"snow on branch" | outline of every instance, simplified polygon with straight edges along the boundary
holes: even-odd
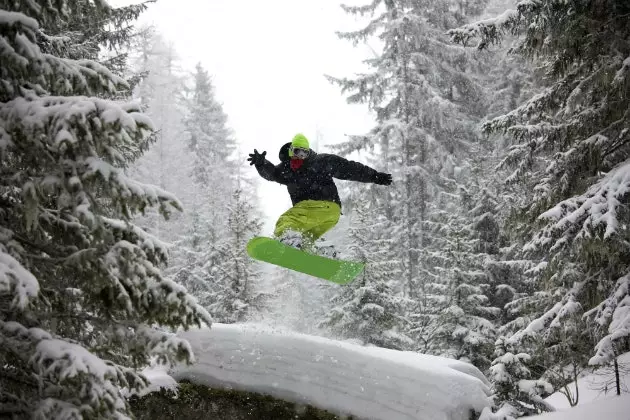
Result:
[[[75,97],[18,98],[0,105],[0,126],[4,127],[0,135],[0,152],[5,159],[9,154],[17,167],[31,167],[35,169],[21,186],[18,177],[13,181],[26,192],[33,203],[34,214],[30,223],[34,223],[37,210],[36,204],[39,196],[45,197],[52,190],[70,190],[78,197],[72,211],[83,220],[95,221],[90,207],[97,205],[83,192],[93,188],[89,184],[98,183],[105,193],[109,193],[114,205],[118,205],[127,219],[148,206],[159,205],[160,212],[167,218],[172,208],[181,210],[182,206],[175,196],[155,186],[142,184],[127,177],[123,170],[128,164],[141,154],[148,144],[153,126],[151,121],[139,112],[137,104],[131,103],[122,105],[107,100],[79,96]]]
[[[353,6],[342,4],[340,6],[346,13],[353,14],[358,14],[359,16],[363,16],[369,13],[373,14],[376,9],[384,0],[371,0],[373,1],[369,4],[361,6]]]
[[[354,152],[359,152],[368,149],[372,147],[372,138],[371,133],[367,135],[347,135],[348,139],[343,143],[334,144],[329,146],[332,151],[342,156],[347,156]]]
[[[13,12],[5,10],[0,10],[0,25],[14,26],[19,24],[26,29],[33,30],[38,30],[39,26],[38,21],[34,19],[23,14],[18,12]]]
[[[34,411],[34,418],[57,418],[61,411],[70,408],[78,414],[86,414],[90,412],[101,412],[105,410],[109,418],[126,418],[122,415],[126,410],[126,402],[120,391],[123,387],[138,390],[147,386],[146,380],[132,369],[125,368],[104,360],[91,353],[82,346],[54,338],[47,338],[39,341],[31,358],[31,363],[37,372],[44,381],[51,383],[49,391],[44,388],[44,392],[54,395],[55,384],[62,382],[69,384],[74,379],[78,379],[77,386],[72,387],[73,398],[60,401],[55,398],[47,398],[42,400]],[[109,404],[101,404],[105,400]],[[84,386],[87,381],[90,385]]]
[[[595,229],[601,226],[605,228],[603,239],[608,238],[617,233],[619,226],[618,213],[627,203],[630,196],[630,160],[627,160],[608,173],[599,181],[593,185],[583,194],[563,201],[539,216],[541,220],[547,220],[551,222],[533,239],[534,244],[547,242],[554,232],[561,232],[561,239],[556,241],[556,246],[562,246],[571,238],[588,238],[592,236]]]
[[[387,16],[386,14],[382,14],[382,15],[370,21],[368,25],[364,28],[360,30],[355,31],[347,32],[336,31],[335,33],[339,39],[346,40],[350,40],[353,46],[357,46],[361,42],[365,42],[369,37],[374,35],[378,30],[384,26]]]
[[[0,60],[3,64],[3,81],[0,85],[0,99],[5,102],[24,93],[24,88],[38,94],[71,95],[77,92],[94,94],[105,93],[113,94],[119,89],[129,87],[125,80],[115,75],[104,66],[93,61],[87,60],[72,60],[54,56],[43,52],[38,45],[37,36],[46,37],[41,32],[36,20],[18,12],[10,12],[0,9]],[[59,38],[55,42],[62,42]]]
[[[346,99],[348,103],[362,103],[369,102],[370,95],[377,91],[378,76],[371,74],[359,74],[356,79],[338,78],[329,75],[325,75],[326,79],[331,83],[340,87],[342,94],[351,91],[356,91]]]
[[[522,105],[506,114],[495,118],[482,124],[482,131],[487,134],[495,132],[508,132],[512,135],[518,138],[526,138],[530,139],[545,133],[549,123],[543,120],[540,124],[530,124],[526,122],[534,115],[544,115],[544,112],[555,106],[555,102],[557,97],[565,94],[560,90],[564,89],[564,85],[554,85],[553,87],[547,88],[532,97]]]
[[[504,12],[500,15],[492,18],[479,21],[454,29],[448,31],[447,34],[451,36],[452,41],[466,46],[470,40],[474,38],[480,38],[480,42],[477,46],[478,49],[486,48],[489,44],[500,42],[501,36],[505,31],[515,28],[520,22],[519,10],[509,9]],[[520,6],[523,2],[522,0],[518,5]]]
[[[136,243],[139,243],[144,252],[149,253],[155,253],[160,259],[164,261],[167,259],[170,246],[165,242],[161,240],[137,226],[127,221],[102,217],[101,219],[106,225],[115,230],[132,234],[137,237]]]
[[[573,324],[567,322],[567,320],[581,314],[583,310],[582,306],[578,301],[578,297],[584,286],[585,282],[576,282],[573,286],[564,296],[561,302],[557,302],[551,309],[547,310],[544,314],[530,322],[527,326],[510,337],[506,342],[511,345],[516,345],[521,343],[528,338],[538,339],[539,338],[546,339],[551,337],[559,330],[565,330],[573,328]]]
[[[0,242],[0,295],[8,294],[13,295],[11,306],[12,308],[22,310],[26,308],[32,299],[34,299],[39,294],[39,283],[32,273],[22,266],[19,261],[10,255],[4,245]]]
[[[89,413],[98,413],[104,418],[112,418],[125,419],[126,403],[120,391],[122,387],[139,390],[147,386],[146,380],[132,369],[125,368],[103,360],[80,345],[56,338],[49,333],[39,328],[28,328],[16,322],[0,322],[0,341],[18,358],[13,362],[28,365],[40,380],[39,394],[34,396],[37,402],[24,400],[35,419],[63,418],[80,418]]]
[[[526,365],[531,359],[531,355],[524,353],[513,354],[512,352],[506,352],[499,356],[494,360],[492,365],[489,370],[491,378],[495,383],[502,383],[510,381],[512,375],[516,374],[519,376],[528,376],[530,372]],[[514,372],[510,372],[509,370],[514,370]]]
[[[173,366],[183,358],[189,363],[194,363],[195,360],[192,348],[187,340],[181,338],[174,334],[154,329],[146,325],[140,325],[136,330],[132,340],[138,341],[142,341],[147,348],[148,354],[157,356],[157,360],[160,364]]]
[[[630,272],[617,281],[614,291],[609,297],[594,308],[584,314],[584,317],[592,318],[596,324],[603,328],[608,326],[608,334],[602,338],[596,346],[596,354],[589,361],[589,365],[603,365],[608,363],[614,359],[619,354],[615,349],[615,343],[616,341],[630,336]]]
[[[614,79],[614,83],[616,83],[621,84],[624,80],[630,76],[630,57],[629,55],[622,63],[621,67],[617,72]]]
[[[203,322],[210,326],[213,320],[206,310],[199,305],[194,297],[188,294],[183,286],[162,277],[158,268],[153,265],[142,248],[126,240],[120,240],[113,244],[104,258],[104,270],[108,275],[109,282],[114,291],[114,296],[120,308],[127,313],[128,318],[154,319],[161,325],[172,327],[196,325],[201,326]]]
[[[0,319],[0,336],[2,336],[3,341],[3,345],[11,346],[19,342],[20,344],[24,341],[37,342],[44,339],[52,339],[51,335],[47,332],[38,328],[27,328],[17,322],[11,321],[5,322]],[[20,353],[20,356],[24,357],[25,355]],[[18,347],[14,347],[15,350]]]
[[[559,302],[546,312],[540,317],[534,320],[524,329],[518,332],[512,336],[509,340],[510,344],[515,343],[521,342],[524,338],[529,337],[536,337],[540,335],[543,331],[545,327],[552,323],[553,321],[558,315],[563,305]]]
[[[99,158],[93,157],[87,157],[85,161],[87,169],[82,178],[88,180],[95,176],[106,181],[107,187],[113,196],[121,196],[120,204],[126,216],[132,216],[126,212],[126,205],[122,201],[136,200],[152,206],[159,205],[159,211],[167,217],[170,213],[169,206],[181,211],[183,207],[182,203],[172,194],[154,185],[145,184],[134,180],[125,175],[122,169],[116,167]],[[165,248],[163,244],[159,244],[146,236],[144,237],[151,241],[161,249]]]
[[[67,97],[59,96],[52,96],[43,98],[30,97],[28,98],[20,97],[0,105],[0,124],[8,135],[12,135],[15,147],[50,149],[58,153],[65,153],[72,144],[84,145],[91,156],[107,148],[118,145],[122,149],[134,142],[139,142],[154,129],[151,121],[141,114],[134,104],[124,106],[112,101],[82,96]],[[124,159],[117,159],[112,163],[125,164]],[[16,137],[24,144],[16,144]],[[42,144],[42,135],[48,144]]]

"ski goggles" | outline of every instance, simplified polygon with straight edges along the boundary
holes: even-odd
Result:
[[[305,159],[309,156],[310,152],[310,149],[306,148],[296,147],[291,146],[290,151],[290,156],[293,157],[300,159]]]

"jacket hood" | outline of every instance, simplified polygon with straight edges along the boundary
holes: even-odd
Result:
[[[281,147],[279,153],[279,160],[282,162],[291,160],[288,153],[289,149],[291,146],[291,142],[288,142]]]

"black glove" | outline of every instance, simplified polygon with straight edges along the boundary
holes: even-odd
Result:
[[[380,185],[390,185],[392,182],[392,175],[390,174],[384,173],[380,173],[380,172],[375,175],[374,179],[374,183]]]
[[[262,154],[258,153],[259,152],[255,149],[253,154],[249,154],[249,158],[246,160],[250,161],[250,166],[253,165],[262,165],[265,161],[266,151],[263,151]]]

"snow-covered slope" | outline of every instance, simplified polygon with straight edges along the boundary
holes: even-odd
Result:
[[[191,382],[263,393],[298,403],[306,403],[341,414],[350,414],[365,419],[402,420],[468,420],[471,409],[479,412],[490,403],[488,382],[479,370],[470,364],[444,358],[357,345],[255,325],[228,325],[214,324],[211,329],[193,330],[178,334],[190,342],[196,356],[196,363],[190,366],[181,366],[170,372],[176,380],[187,379]]]
[[[625,395],[611,397],[606,399],[588,403],[566,410],[530,417],[527,419],[536,420],[626,420],[630,419],[630,394],[623,394]]]

